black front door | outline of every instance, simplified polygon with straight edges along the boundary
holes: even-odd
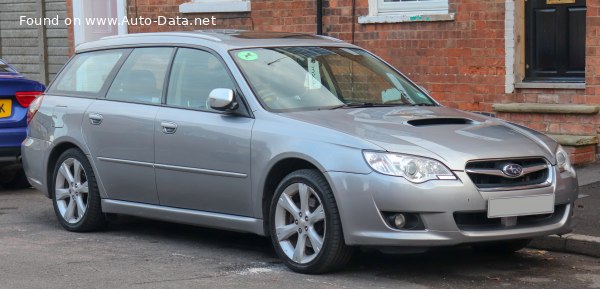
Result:
[[[586,0],[527,0],[526,5],[526,81],[565,82],[584,82],[585,73]]]

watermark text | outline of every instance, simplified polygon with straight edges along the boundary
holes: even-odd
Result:
[[[20,16],[19,23],[22,26],[58,26],[63,24],[68,26],[73,25],[79,26],[83,25],[90,26],[150,26],[154,25],[161,26],[215,26],[217,18],[215,16],[199,18],[172,17],[160,16],[153,18],[143,17],[143,16],[132,18],[126,16],[119,18],[102,17],[92,18],[69,18],[61,19],[57,16],[48,18],[35,18],[24,16]]]

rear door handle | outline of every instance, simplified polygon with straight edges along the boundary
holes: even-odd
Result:
[[[163,133],[168,134],[173,134],[176,132],[177,128],[178,127],[176,123],[166,121],[162,121],[161,123],[162,131]]]
[[[94,125],[99,125],[101,124],[103,120],[103,116],[101,114],[95,113],[90,113],[88,116],[91,124]]]

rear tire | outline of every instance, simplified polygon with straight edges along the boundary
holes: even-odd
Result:
[[[99,230],[106,225],[106,219],[101,210],[101,200],[94,173],[90,164],[85,154],[78,149],[73,148],[66,151],[58,158],[50,182],[50,193],[52,197],[55,213],[60,223],[66,230],[76,232],[87,232]]]
[[[304,169],[293,172],[284,178],[277,188],[271,202],[269,221],[270,234],[275,250],[278,255],[290,269],[296,272],[310,274],[317,274],[329,272],[343,267],[349,262],[352,255],[353,249],[345,244],[340,217],[333,193],[327,181],[319,171],[310,169]]]
[[[472,248],[477,252],[498,255],[507,255],[512,254],[526,247],[531,241],[531,239],[519,239],[517,240],[511,240],[480,244],[476,245],[472,245]]]
[[[0,187],[7,189],[14,190],[25,189],[31,187],[26,175],[22,168],[7,170],[1,172],[2,176],[0,179]]]

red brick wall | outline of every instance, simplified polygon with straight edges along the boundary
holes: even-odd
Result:
[[[589,104],[595,104],[600,105],[600,0],[586,0],[587,10],[587,14],[586,29],[587,33],[586,42],[586,97],[585,102]]]
[[[522,124],[544,133],[553,134],[586,135],[593,135],[600,134],[600,117],[597,115],[573,115],[551,114],[534,114],[512,113],[497,113],[498,117],[517,123]],[[518,89],[514,96],[514,101],[520,103],[568,104],[586,104],[588,96],[585,94],[585,90],[549,89]]]

